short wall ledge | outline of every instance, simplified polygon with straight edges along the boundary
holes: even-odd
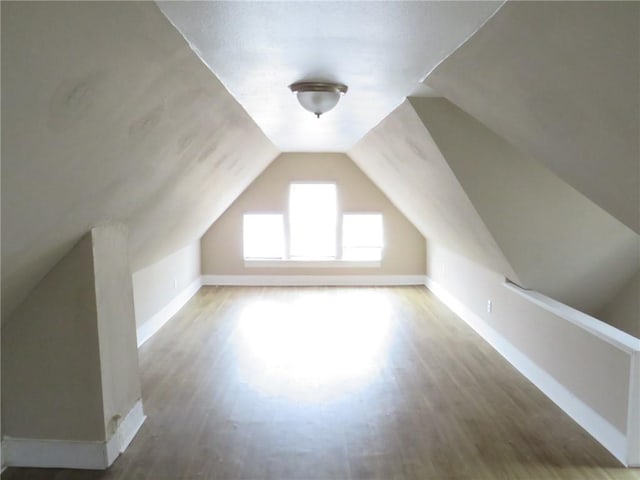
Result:
[[[425,284],[437,297],[481,336],[507,360],[577,423],[610,452],[626,467],[640,467],[640,341],[634,337],[618,330],[594,318],[536,292],[525,290],[507,280],[503,283],[506,288],[559,318],[574,324],[599,340],[607,343],[626,355],[630,364],[628,383],[628,410],[626,414],[626,432],[615,426],[600,413],[592,408],[551,374],[532,360],[491,325],[483,319],[480,312],[474,310],[460,300],[442,284],[427,275]]]

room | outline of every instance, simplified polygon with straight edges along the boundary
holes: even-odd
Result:
[[[315,353],[308,332],[315,332],[342,367],[357,349],[348,332],[392,352],[396,340],[416,356],[390,357],[402,372],[428,376],[429,367],[406,368],[423,355],[429,328],[459,332],[451,341],[470,339],[492,369],[470,371],[473,382],[500,372],[546,404],[547,421],[564,425],[583,442],[591,442],[602,465],[566,453],[567,465],[545,465],[559,478],[636,478],[640,455],[640,4],[631,2],[2,2],[2,449],[2,464],[10,478],[83,478],[145,478],[144,468],[125,470],[165,411],[151,386],[162,372],[153,366],[165,351],[193,367],[206,351],[193,351],[192,363],[184,359],[183,341],[225,348],[217,329],[231,322],[226,312],[262,295],[264,318],[306,318],[288,308],[334,293],[338,308],[301,336]],[[411,458],[435,461],[418,450],[403,460],[387,451],[380,472],[355,469],[359,453],[348,453],[340,470],[323,478],[426,478]],[[307,111],[299,85],[321,85],[337,103],[325,111]],[[221,478],[304,478],[300,472],[280,470],[274,475],[230,469]],[[450,459],[434,466],[430,478],[465,478],[466,470],[447,471]],[[210,328],[197,337],[183,329],[198,320],[200,311],[209,311]],[[257,337],[278,339],[272,331],[298,331],[299,324],[281,321]],[[370,377],[370,385],[391,380],[389,367]],[[297,240],[306,236],[324,248],[310,253]],[[294,368],[285,347],[266,349]],[[514,466],[529,475],[540,465],[523,460]],[[484,474],[509,477],[506,461]],[[372,321],[353,331],[345,326],[362,315]],[[324,197],[304,203],[293,200],[313,190]],[[455,365],[454,346],[438,350]],[[229,340],[246,325],[239,314]],[[206,467],[185,479],[218,474]],[[174,458],[168,446],[158,458]],[[371,443],[387,437],[369,432]],[[356,305],[362,313],[342,316]],[[328,334],[331,324],[343,333]]]

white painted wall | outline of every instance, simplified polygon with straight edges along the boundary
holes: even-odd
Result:
[[[640,268],[640,236],[561,179],[536,159],[519,151],[505,140],[445,99],[441,98],[411,98],[410,102],[496,242],[519,277],[518,285],[538,291],[593,316],[623,288]]]
[[[518,281],[518,276],[501,250],[442,154],[411,104],[407,99],[347,153],[362,170],[416,227],[425,238],[433,239],[496,271],[502,272],[510,278]]]
[[[134,307],[128,252],[128,231],[124,224],[116,224],[97,227],[92,230],[94,262],[94,271],[100,362],[102,385],[103,413],[105,433],[105,440],[109,441],[116,432],[127,415],[142,398],[139,374]]]
[[[638,452],[631,451],[639,431],[630,420],[637,414],[640,393],[633,378],[632,365],[637,359],[640,343],[620,332],[626,346],[621,347],[619,342],[608,341],[586,329],[554,314],[504,286],[504,277],[446,249],[432,242],[427,243],[427,285],[441,298],[526,376],[626,465],[638,461]],[[492,301],[492,312],[487,311],[487,301]]]
[[[94,228],[51,270],[16,310],[16,320],[3,326],[3,436],[7,465],[15,466],[106,469],[126,447],[144,421],[138,368],[132,286],[128,256],[127,227],[122,224],[109,224]]]
[[[545,164],[560,177],[594,202],[640,234],[640,144],[637,139],[640,128],[640,97],[638,87],[640,70],[640,2],[553,2],[509,1],[477,32],[429,74],[424,82],[520,149]]]
[[[196,240],[278,153],[273,145],[152,2],[1,2],[2,16],[2,322],[91,226],[122,220],[129,229],[129,249],[132,268],[138,270],[156,262],[185,245]]]
[[[161,327],[167,320],[173,316],[200,287],[200,242],[196,241],[176,251],[159,261],[132,274],[136,324],[138,332],[138,344],[140,345]]]
[[[640,339],[640,270],[631,281],[621,289],[611,302],[602,309],[597,316],[608,323]]]
[[[90,232],[50,271],[15,312],[16,321],[5,324],[2,329],[2,418],[3,435],[8,437],[83,441],[98,441],[105,438],[102,410],[101,378],[95,288],[93,271],[92,242]]]
[[[424,237],[347,155],[333,153],[285,153],[278,156],[201,238],[202,258],[202,274],[210,276],[254,276],[253,282],[257,276],[346,276],[401,276],[424,275]],[[369,268],[340,266],[335,268],[310,266],[252,267],[244,266],[242,222],[244,213],[275,212],[285,212],[288,208],[289,183],[297,181],[310,182],[335,182],[340,206],[342,213],[357,212],[382,212],[384,228],[384,252],[380,267]]]

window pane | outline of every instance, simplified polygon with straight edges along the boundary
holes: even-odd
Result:
[[[336,235],[337,203],[336,186],[332,184],[291,184],[289,202],[290,240],[290,253],[292,258],[335,258],[336,252]]]
[[[357,261],[378,261],[382,259],[382,248],[378,247],[343,247],[343,253],[342,260]]]
[[[383,227],[382,214],[378,213],[370,214],[347,214],[343,215],[343,259],[348,260],[381,260],[383,244]]]
[[[243,233],[244,259],[281,259],[284,255],[284,239],[283,214],[245,214],[243,221]]]

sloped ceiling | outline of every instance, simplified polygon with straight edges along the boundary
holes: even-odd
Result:
[[[281,151],[344,151],[350,148],[405,99],[434,67],[471,35],[498,9],[502,2],[252,2],[157,2],[161,9],[233,95]],[[344,83],[350,88],[337,107],[319,120],[301,108],[287,86],[300,80],[330,80]]]
[[[582,311],[595,314],[631,280],[640,266],[640,236],[559,178],[547,168],[521,152],[479,122],[443,98],[411,98],[411,104],[423,123],[493,237],[525,287],[536,290]]]
[[[83,234],[95,225],[116,220],[127,224],[130,231],[131,266],[136,270],[199,238],[211,224],[279,152],[195,54],[153,3],[95,2],[2,2],[2,297],[3,319]]]
[[[547,167],[594,202],[636,231],[640,233],[640,2],[509,2],[465,44],[443,62],[427,78],[425,82],[451,101]]]
[[[347,153],[357,164],[421,232],[426,237],[435,241],[517,281],[518,277],[481,219],[462,186],[409,102],[405,101]]]
[[[504,4],[479,2],[255,3],[160,4],[181,32],[176,31],[155,4],[120,2],[2,2],[2,295],[3,319],[86,231],[96,224],[119,220],[129,226],[132,269],[140,269],[198,238],[281,150],[346,151],[425,236],[519,282],[591,309],[603,299],[585,300],[596,287],[578,276],[617,269],[607,291],[614,290],[637,260],[628,252],[632,236],[619,222],[640,231],[640,157],[638,153],[639,3],[519,2]],[[349,83],[350,91],[337,108],[319,120],[299,107],[286,86],[293,81],[320,77]],[[429,95],[442,94],[466,113],[437,101],[431,113],[413,100],[421,116],[404,97],[416,89]],[[508,198],[536,216],[531,225],[504,207]],[[557,200],[557,206],[539,197],[538,187]],[[497,176],[509,173],[514,183],[500,184]],[[484,158],[486,171],[468,162]],[[558,262],[577,271],[560,272]],[[419,82],[440,61],[421,88]],[[536,237],[532,225],[548,232]],[[613,233],[604,240],[597,228]],[[573,241],[578,251],[568,252]]]

